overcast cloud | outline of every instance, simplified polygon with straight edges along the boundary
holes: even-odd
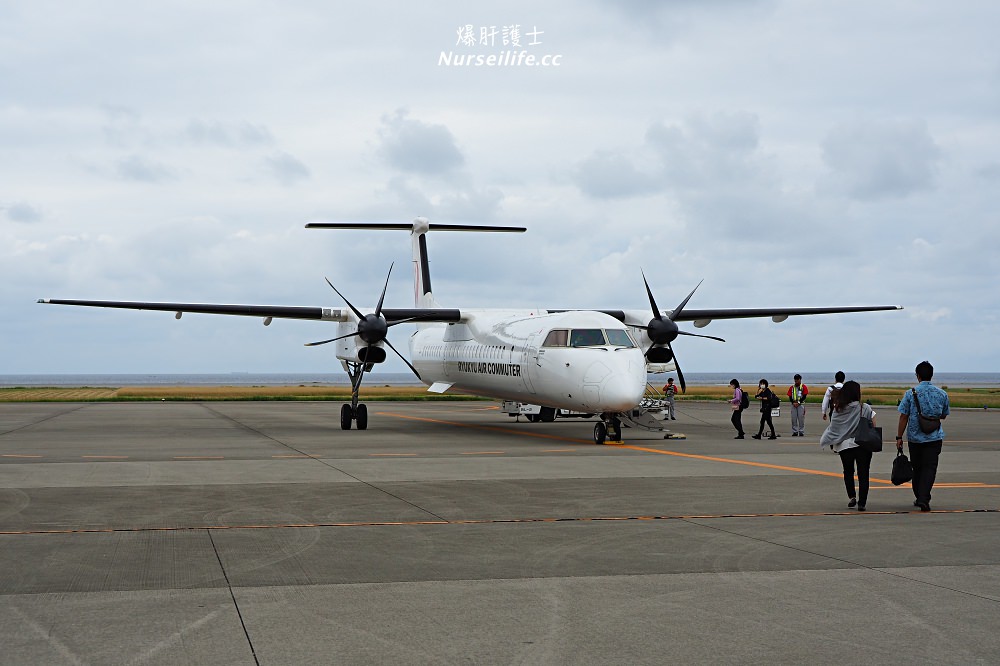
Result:
[[[342,306],[324,276],[357,304],[375,303],[390,262],[396,262],[386,305],[412,305],[406,233],[304,230],[305,222],[321,220],[408,221],[421,214],[441,222],[525,225],[525,235],[433,234],[429,239],[436,296],[444,306],[646,308],[641,267],[663,308],[673,307],[704,277],[690,307],[901,304],[904,312],[756,321],[714,322],[704,331],[730,341],[682,340],[685,371],[801,370],[907,371],[927,357],[942,371],[998,370],[1000,193],[1000,6],[992,2],[791,1],[729,2],[357,2],[125,3],[98,0],[82,4],[41,2],[0,4],[0,307],[1,374],[95,372],[331,372],[340,369],[328,348],[304,348],[301,343],[330,336],[329,324],[222,317],[75,309],[35,304],[42,297]],[[548,66],[474,64],[510,51],[547,59]],[[473,65],[441,65],[448,52],[473,60]],[[391,338],[405,349],[406,325]],[[406,369],[390,358],[388,371]]]

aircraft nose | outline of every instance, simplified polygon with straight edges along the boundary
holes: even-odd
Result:
[[[645,387],[645,382],[637,380],[633,371],[625,373],[617,373],[611,376],[601,388],[601,401],[604,411],[624,412],[634,408],[641,401]]]
[[[589,408],[599,412],[620,412],[632,409],[640,402],[645,389],[645,363],[641,357],[637,360],[625,357],[623,351],[622,356],[594,363],[587,372],[584,386]]]

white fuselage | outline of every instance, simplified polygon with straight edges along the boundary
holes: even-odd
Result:
[[[598,413],[628,411],[639,403],[646,387],[646,363],[642,351],[635,345],[621,339],[626,326],[609,315],[591,311],[552,313],[524,310],[463,310],[463,323],[420,325],[410,340],[410,356],[424,383],[445,386],[452,390],[570,410]],[[553,343],[551,331],[567,332],[565,338]],[[594,342],[595,331],[605,332],[603,344]]]

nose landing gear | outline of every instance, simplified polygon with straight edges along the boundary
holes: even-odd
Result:
[[[616,413],[603,413],[601,416],[601,421],[595,424],[594,431],[594,440],[595,444],[602,445],[608,440],[619,443],[622,441],[621,430],[621,421]]]

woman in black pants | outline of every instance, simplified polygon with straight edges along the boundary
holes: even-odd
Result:
[[[751,436],[755,439],[761,439],[765,424],[766,423],[770,430],[769,439],[773,440],[777,438],[771,418],[771,412],[770,401],[772,396],[772,392],[769,388],[769,382],[765,379],[760,379],[759,386],[755,398],[761,401],[761,416],[759,430],[757,434]]]
[[[742,402],[743,394],[738,380],[734,378],[729,385],[734,391],[734,395],[730,402],[733,412],[731,417],[731,421],[737,432],[735,439],[744,439],[745,434],[742,424],[742,416],[743,406]]]
[[[833,398],[830,424],[823,433],[820,440],[821,447],[829,447],[841,457],[845,487],[849,500],[848,508],[856,507],[860,511],[865,511],[870,482],[869,480],[872,451],[855,443],[854,436],[861,418],[868,418],[875,425],[875,414],[870,405],[861,402],[861,387],[856,381],[847,381]],[[857,471],[859,493],[855,494],[855,466]]]

